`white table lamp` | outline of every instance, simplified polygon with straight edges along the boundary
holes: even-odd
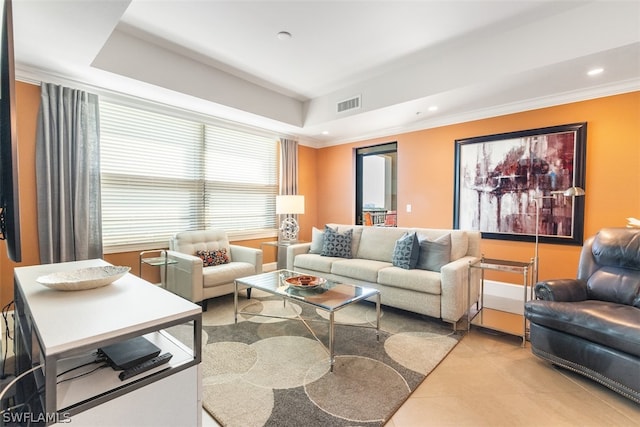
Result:
[[[276,214],[281,215],[287,215],[283,220],[280,227],[280,231],[281,235],[284,240],[293,241],[297,240],[299,230],[299,226],[297,220],[289,215],[304,214],[304,195],[281,195],[276,197]]]

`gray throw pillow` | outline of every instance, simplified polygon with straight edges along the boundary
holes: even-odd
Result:
[[[394,266],[406,269],[411,269],[415,268],[418,261],[420,247],[416,233],[406,233],[396,241],[394,249],[392,262]]]
[[[309,252],[311,254],[321,254],[322,252],[324,241],[324,231],[320,230],[313,226],[312,231],[312,240]]]
[[[434,241],[427,239],[419,239],[420,250],[418,259],[417,268],[425,270],[435,271],[440,272],[441,267],[449,263],[451,259],[451,238],[450,234],[442,236]]]
[[[341,233],[325,225],[323,246],[321,256],[328,256],[346,258],[352,258],[352,250],[351,246],[352,240],[353,230],[351,229]]]

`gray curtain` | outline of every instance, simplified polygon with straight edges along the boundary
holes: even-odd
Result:
[[[296,195],[298,190],[298,142],[296,141],[284,138],[280,138],[280,190],[280,195]]]
[[[97,95],[48,83],[41,83],[41,101],[38,117],[36,141],[36,171],[38,230],[41,263],[53,263],[98,258],[102,258],[102,244],[99,139],[99,108]]]
[[[280,138],[280,172],[279,195],[297,195],[298,189],[298,142],[296,141],[284,138]],[[290,217],[298,220],[298,214],[291,214],[287,215],[280,215],[277,222],[281,223],[285,217]]]

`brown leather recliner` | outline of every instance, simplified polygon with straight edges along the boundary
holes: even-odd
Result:
[[[577,279],[566,279],[542,281],[535,285],[536,299],[525,304],[525,316],[530,322],[530,341],[533,354],[554,364],[582,374],[604,385],[640,404],[640,229],[622,228],[605,228],[585,242],[581,253]]]

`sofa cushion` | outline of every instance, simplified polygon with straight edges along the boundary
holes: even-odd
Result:
[[[405,233],[401,238],[396,241],[394,249],[392,262],[394,266],[406,269],[412,269],[416,267],[420,248],[416,233]]]
[[[310,248],[309,253],[312,254],[321,254],[322,252],[324,241],[324,231],[320,230],[313,226],[312,231],[312,239]]]
[[[635,356],[640,358],[640,309],[630,306],[608,302],[593,300],[574,302],[542,301],[527,301],[525,311],[527,319],[534,323],[571,334],[585,339]]]
[[[331,267],[333,262],[343,259],[338,257],[330,257],[322,256],[318,254],[300,254],[295,257],[294,262],[294,267],[303,269],[310,270],[327,273],[331,273]]]
[[[351,229],[341,232],[326,225],[325,227],[323,243],[323,247],[321,255],[325,256],[347,258],[352,258],[352,240],[353,230]]]
[[[593,272],[587,281],[587,291],[588,299],[592,299],[634,306],[640,309],[640,271],[636,270],[608,266],[604,266]]]
[[[395,247],[395,243],[406,231],[406,229],[399,229],[395,227],[363,227],[362,234],[356,258],[374,260],[391,263],[393,258],[393,252]]]
[[[332,264],[331,271],[332,274],[339,275],[344,277],[356,279],[373,283],[377,282],[378,275],[378,271],[384,268],[391,266],[391,264],[387,262],[363,259],[350,259],[348,260],[337,260]]]
[[[407,270],[392,266],[378,271],[378,277],[377,282],[382,285],[398,288],[408,289],[416,291],[439,295],[441,294],[441,274],[437,272],[415,269],[411,270]]]
[[[590,259],[594,261],[581,263],[581,268],[589,271],[587,281],[588,298],[630,305],[640,308],[640,232],[634,229],[622,228],[603,228],[590,240],[592,257],[583,256],[584,259]]]
[[[433,241],[427,238],[419,239],[420,251],[416,268],[420,269],[439,272],[443,266],[451,261],[451,234],[447,234]]]
[[[207,250],[211,251],[225,248],[232,261],[229,241],[226,232],[222,230],[211,229],[209,230],[199,230],[176,233],[170,241],[170,249],[187,254],[194,254],[199,250]]]
[[[602,228],[596,235],[593,241],[592,248],[592,253],[597,264],[604,266],[626,268],[636,270],[640,270],[640,233],[629,232],[629,229],[623,228]]]
[[[255,265],[245,262],[230,262],[230,263],[207,267],[203,267],[203,285],[205,288],[210,287],[233,283],[236,278],[255,275]]]
[[[230,263],[230,259],[226,248],[222,248],[222,249],[210,251],[208,250],[200,250],[196,251],[196,256],[200,257],[203,261],[203,267],[213,266]]]

